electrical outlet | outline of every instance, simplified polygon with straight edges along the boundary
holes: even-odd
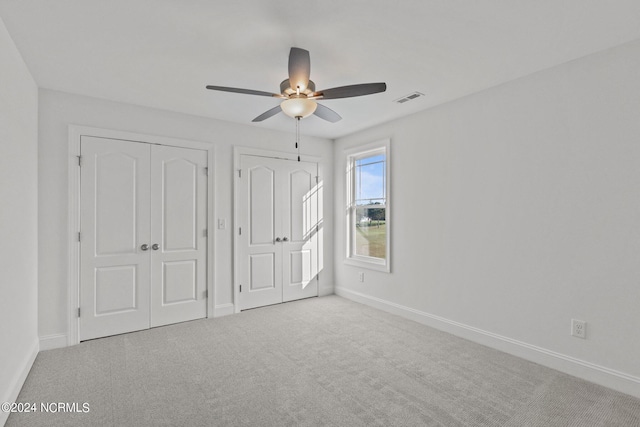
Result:
[[[359,272],[358,275],[359,282],[364,282],[364,272]]]
[[[584,339],[586,338],[586,323],[587,322],[579,320],[573,319],[571,321],[571,334],[572,336]]]

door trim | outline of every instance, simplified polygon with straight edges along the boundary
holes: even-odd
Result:
[[[238,172],[241,168],[241,155],[248,155],[296,161],[298,160],[298,153],[293,153],[247,147],[235,146],[233,152],[233,225],[232,229],[233,237],[233,301],[234,313],[240,313],[239,296],[239,255],[238,250],[239,246],[237,229],[239,221],[238,216],[239,209],[238,202],[239,179]],[[319,181],[322,182],[324,177],[323,168],[322,157],[311,155],[302,155],[300,160],[304,161],[315,162],[318,166],[318,172]],[[319,246],[318,250],[319,256],[324,249]],[[320,294],[320,282],[318,278],[318,294]],[[318,212],[319,217],[323,217],[324,212]]]
[[[80,231],[80,170],[78,160],[80,153],[80,144],[82,136],[124,140],[128,141],[203,150],[207,152],[208,169],[207,208],[207,228],[208,232],[207,251],[207,318],[213,317],[215,304],[215,251],[214,225],[215,211],[214,189],[215,163],[215,144],[196,141],[107,129],[75,125],[68,125],[69,138],[68,143],[68,217],[67,226],[68,260],[67,274],[68,286],[68,331],[67,342],[68,346],[79,344],[79,330],[80,324],[78,315],[80,284],[80,246],[77,235]]]

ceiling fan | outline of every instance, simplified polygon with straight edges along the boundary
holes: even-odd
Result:
[[[208,85],[206,89],[221,91],[278,98],[284,100],[281,104],[265,112],[252,120],[252,122],[260,122],[275,115],[281,111],[293,118],[299,119],[307,117],[312,114],[333,123],[341,120],[341,116],[329,108],[316,102],[319,99],[336,99],[360,96],[384,92],[386,88],[386,83],[369,83],[344,86],[316,91],[314,82],[310,80],[310,56],[308,51],[297,47],[292,47],[289,54],[288,72],[290,77],[281,82],[279,94],[254,90],[229,87]]]

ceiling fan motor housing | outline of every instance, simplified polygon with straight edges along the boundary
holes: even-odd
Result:
[[[298,93],[297,92],[296,88],[292,88],[289,79],[286,79],[281,82],[280,87],[280,91],[283,95],[288,96]],[[314,92],[315,92],[315,84],[313,81],[309,80],[306,88],[302,91],[300,93],[308,96]]]

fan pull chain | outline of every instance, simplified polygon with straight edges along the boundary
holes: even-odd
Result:
[[[299,117],[296,117],[296,139],[295,148],[297,149],[298,157],[298,161],[299,163],[301,159],[300,156],[300,152],[299,143],[300,137],[299,124],[301,117],[297,116]]]

